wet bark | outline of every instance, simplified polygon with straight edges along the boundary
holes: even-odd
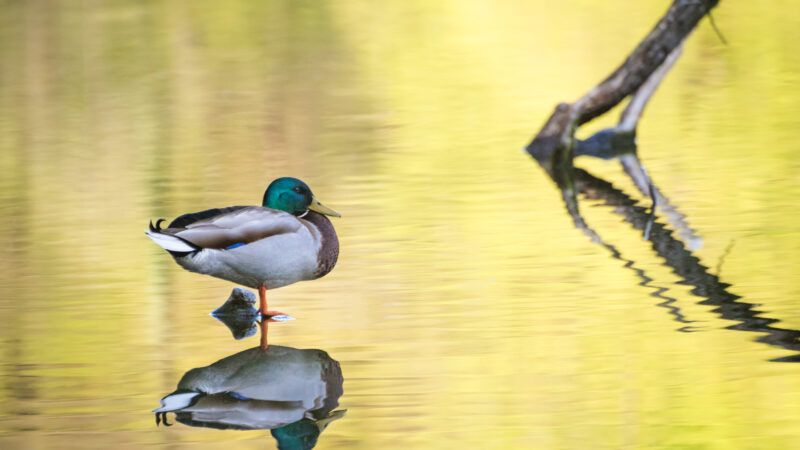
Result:
[[[575,156],[586,155],[608,159],[618,158],[627,173],[641,191],[652,199],[654,213],[656,204],[660,205],[670,221],[690,248],[695,249],[701,245],[701,241],[689,226],[685,219],[652,182],[637,156],[636,129],[645,106],[666,74],[680,55],[683,42],[699,23],[717,4],[719,0],[674,0],[666,13],[626,59],[614,72],[575,102],[559,104],[550,117],[526,148],[527,152],[536,160],[560,188],[565,205],[575,225],[596,242],[601,241],[580,215],[576,195],[573,160]],[[575,138],[577,128],[612,109],[627,97],[632,97],[617,126],[600,131],[585,141],[580,141]]]
[[[552,177],[556,171],[557,166],[565,160],[571,160],[571,154],[561,158],[558,153],[571,153],[575,130],[581,125],[607,112],[627,97],[634,94],[693,30],[701,19],[717,4],[719,0],[675,0],[664,15],[650,32],[618,68],[604,80],[575,102],[559,104],[551,116],[526,149],[529,154],[536,159]]]

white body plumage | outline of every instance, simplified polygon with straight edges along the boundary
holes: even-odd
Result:
[[[317,255],[321,246],[318,231],[307,226],[300,226],[295,232],[276,235],[229,250],[205,249],[181,257],[176,255],[175,261],[184,268],[190,271],[213,276],[256,289],[263,285],[273,290],[299,281],[314,279],[317,271]]]
[[[271,290],[300,281],[318,278],[332,269],[338,255],[338,241],[328,219],[314,212],[308,215],[309,220],[269,208],[252,206],[248,207],[233,207],[190,214],[177,219],[166,229],[152,228],[146,234],[157,244],[172,254],[176,262],[187,270],[220,278],[252,288],[266,287]],[[326,235],[320,230],[319,225],[323,225]]]

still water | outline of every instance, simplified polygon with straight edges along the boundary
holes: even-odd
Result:
[[[237,431],[178,424],[157,426],[153,412],[192,368],[201,382],[208,371],[243,366],[269,376],[268,392],[316,389],[322,396],[284,398],[275,428],[301,416],[312,422],[348,410],[318,428],[317,449],[432,448],[617,449],[621,448],[800,449],[800,367],[797,363],[800,285],[800,146],[797,135],[800,100],[800,16],[797,1],[723,2],[714,17],[730,43],[723,45],[705,21],[691,38],[684,54],[648,107],[639,131],[640,153],[653,178],[703,240],[692,255],[662,226],[649,244],[632,225],[642,208],[608,206],[603,198],[584,199],[582,211],[593,227],[620,253],[614,255],[573,228],[554,185],[521,150],[559,101],[575,99],[614,68],[665,9],[668,1],[343,2],[4,2],[0,12],[0,214],[4,253],[0,264],[0,448],[275,448],[279,434],[312,428]],[[149,220],[218,206],[258,203],[268,181],[282,175],[298,176],[343,217],[335,220],[342,248],[337,268],[325,278],[272,291],[269,305],[298,319],[269,325],[270,353],[252,355],[258,336],[234,341],[229,330],[208,314],[228,297],[234,284],[185,272],[142,234]],[[582,160],[577,163],[637,199],[636,191],[614,162]],[[210,400],[211,408],[243,401],[241,394]],[[272,403],[244,409],[264,419]]]

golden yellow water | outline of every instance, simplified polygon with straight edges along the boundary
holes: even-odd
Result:
[[[335,223],[342,246],[339,264],[328,277],[272,291],[269,305],[299,319],[271,327],[271,343],[323,350],[340,362],[345,380],[341,406],[349,412],[320,435],[318,449],[426,448],[525,449],[800,449],[800,364],[769,361],[795,354],[723,319],[608,207],[584,203],[587,220],[670,296],[695,331],[687,334],[634,272],[572,227],[554,184],[521,150],[559,101],[575,99],[616,66],[667,7],[667,1],[455,1],[323,2],[278,0],[265,2],[4,2],[0,12],[0,224],[4,251],[0,266],[0,448],[273,448],[268,431],[223,431],[183,426],[156,427],[151,411],[186,372],[255,345],[256,338],[237,342],[208,313],[226,298],[233,284],[183,271],[142,234],[149,219],[219,206],[258,203],[269,179],[290,174],[306,180],[321,200],[344,214]],[[785,329],[800,329],[800,146],[796,135],[800,124],[800,5],[794,1],[723,2],[714,15],[729,43],[724,46],[704,20],[646,112],[639,134],[640,154],[655,180],[704,239],[697,255],[713,274],[727,250],[719,275],[733,293]],[[579,160],[579,164],[634,194],[615,163]]]

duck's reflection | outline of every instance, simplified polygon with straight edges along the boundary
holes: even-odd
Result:
[[[154,410],[157,424],[171,425],[167,422],[167,413],[174,413],[176,421],[190,426],[242,430],[269,429],[277,441],[279,449],[310,449],[314,447],[320,434],[332,422],[344,416],[346,410],[335,410],[343,390],[343,379],[339,363],[322,350],[269,345],[262,339],[262,346],[249,349],[224,358],[208,366],[189,370],[179,382],[176,390],[162,399],[160,407]],[[266,337],[266,322],[261,326]]]

